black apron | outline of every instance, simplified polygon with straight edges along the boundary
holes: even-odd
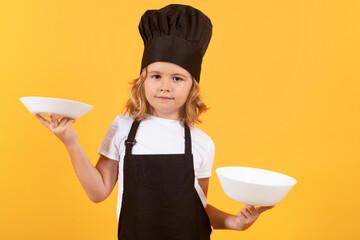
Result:
[[[125,140],[126,150],[124,161],[124,175],[122,205],[119,219],[118,232],[118,240],[210,240],[211,227],[208,216],[199,197],[194,185],[195,176],[194,172],[193,157],[191,150],[191,139],[189,127],[185,127],[185,154],[132,155],[132,146],[136,144],[135,137],[140,122],[134,121],[126,141]]]

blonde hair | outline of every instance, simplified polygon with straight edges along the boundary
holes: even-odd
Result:
[[[138,78],[134,79],[130,82],[131,86],[130,97],[127,102],[125,108],[125,112],[129,114],[134,120],[139,121],[144,120],[147,114],[152,115],[154,111],[152,107],[147,100],[145,94],[144,86],[144,82],[147,76],[147,67],[145,67]],[[200,114],[204,112],[209,109],[201,99],[200,94],[200,88],[198,83],[192,75],[191,77],[193,83],[187,99],[181,110],[179,119],[183,126],[191,126],[197,123],[201,123],[199,118]]]

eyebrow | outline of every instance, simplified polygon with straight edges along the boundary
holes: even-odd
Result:
[[[186,78],[188,77],[183,74],[179,73],[175,73],[171,75],[180,75]],[[160,73],[162,72],[156,71],[150,71],[147,73]]]

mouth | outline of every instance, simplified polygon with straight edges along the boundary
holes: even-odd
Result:
[[[174,100],[174,98],[172,98],[165,96],[156,96],[156,98],[163,100]]]

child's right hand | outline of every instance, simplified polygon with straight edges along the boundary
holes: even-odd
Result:
[[[71,125],[77,120],[73,119],[64,117],[58,122],[58,118],[52,113],[48,113],[48,114],[50,118],[50,122],[44,118],[39,114],[33,114],[52,132],[66,145],[70,145],[75,141],[77,140],[78,136],[74,129],[71,128]]]

